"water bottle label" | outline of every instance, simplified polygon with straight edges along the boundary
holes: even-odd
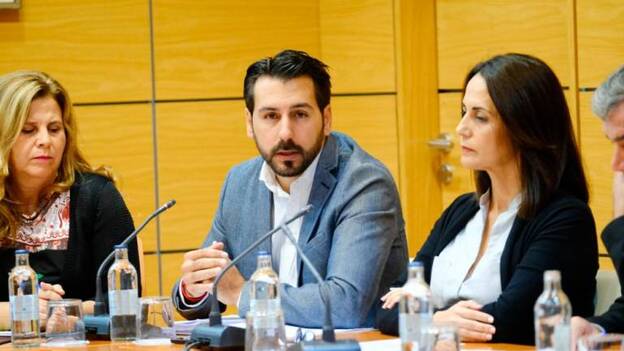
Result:
[[[571,330],[569,324],[559,324],[555,326],[554,337],[555,351],[569,351],[571,342]]]
[[[24,321],[39,320],[39,303],[37,295],[23,295],[21,296],[10,296],[11,317],[13,321]]]
[[[126,290],[114,290],[108,292],[109,298],[109,308],[111,316],[124,315],[137,315],[138,293],[137,289],[128,289]]]
[[[281,319],[279,315],[274,314],[255,316],[253,316],[253,327],[256,329],[275,329],[279,328],[281,323]]]

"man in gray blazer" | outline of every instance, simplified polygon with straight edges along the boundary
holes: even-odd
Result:
[[[406,238],[398,193],[391,175],[384,165],[365,152],[349,136],[331,131],[330,78],[325,64],[303,52],[286,49],[275,56],[257,61],[248,68],[244,83],[247,133],[255,142],[261,156],[237,165],[230,171],[222,188],[219,205],[210,231],[201,248],[185,254],[181,277],[172,292],[175,306],[182,315],[190,319],[207,317],[210,309],[209,296],[214,279],[223,268],[260,236],[275,227],[308,204],[314,205],[312,211],[289,225],[303,251],[324,279],[323,284],[332,305],[332,317],[336,327],[349,328],[373,325],[376,302],[407,267]],[[271,252],[274,267],[279,276],[281,301],[286,323],[309,327],[320,327],[323,323],[323,306],[317,282],[282,233],[277,233],[257,249]],[[225,274],[218,287],[220,303],[237,306],[240,315],[244,316],[249,309],[250,287],[248,280],[256,268],[256,256],[251,254]]]
[[[571,322],[573,341],[580,337],[603,332],[614,333],[624,333],[624,186],[624,65],[612,73],[606,81],[598,87],[593,97],[592,106],[593,113],[600,117],[603,123],[603,129],[607,137],[614,145],[614,152],[611,166],[614,172],[613,185],[613,213],[614,219],[604,228],[601,237],[617,272],[622,290],[622,295],[616,299],[607,311],[601,315],[592,317],[587,320],[577,316],[573,317]]]

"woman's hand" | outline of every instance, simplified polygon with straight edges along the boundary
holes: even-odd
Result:
[[[434,323],[448,323],[456,326],[462,341],[483,342],[491,340],[495,332],[495,328],[492,324],[494,320],[492,316],[481,311],[482,306],[476,302],[471,300],[467,300],[458,302],[446,310],[434,313],[433,318]]]
[[[58,300],[62,299],[65,293],[61,285],[57,284],[52,285],[44,282],[40,282],[39,299],[39,312],[41,324],[42,327],[46,325],[47,314],[48,306],[48,301],[53,300]]]
[[[404,289],[400,288],[393,288],[386,294],[382,297],[381,296],[381,301],[383,301],[384,302],[382,306],[383,309],[389,309],[393,308],[395,304],[399,302],[402,296],[406,295],[407,293]]]
[[[600,334],[601,330],[597,329],[595,325],[583,318],[578,316],[574,316],[571,320],[571,340],[572,338],[571,346],[571,350],[573,351],[577,349],[577,345],[578,339],[584,337],[595,334]]]

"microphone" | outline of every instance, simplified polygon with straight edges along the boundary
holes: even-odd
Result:
[[[342,340],[336,341],[331,315],[330,301],[325,291],[323,279],[304,253],[288,226],[288,224],[311,210],[314,206],[308,205],[292,217],[271,231],[265,234],[244,251],[223,270],[215,280],[213,287],[212,304],[209,319],[209,325],[200,325],[193,329],[189,344],[207,344],[211,347],[239,347],[244,346],[245,330],[239,328],[222,326],[221,316],[217,296],[217,289],[218,283],[225,272],[265,240],[280,230],[284,232],[289,241],[293,244],[306,267],[311,271],[318,283],[321,299],[324,305],[324,319],[322,337],[322,341],[303,341],[288,350],[299,351],[331,350],[360,351],[360,346],[356,340]]]
[[[322,336],[321,340],[301,341],[289,348],[289,351],[361,351],[358,341],[352,339],[336,340],[334,329],[331,316],[331,307],[329,297],[326,292],[323,279],[304,253],[291,231],[286,225],[282,224],[280,227],[286,236],[295,247],[299,255],[306,266],[312,273],[316,280],[319,286],[319,291],[321,299],[324,305],[325,318],[322,330]]]
[[[102,262],[99,267],[96,276],[96,292],[94,310],[94,315],[92,316],[87,315],[84,318],[86,332],[89,334],[95,334],[98,339],[109,339],[110,319],[108,315],[106,299],[104,295],[102,287],[102,277],[104,269],[111,261],[114,256],[114,249]],[[144,222],[121,242],[122,245],[126,245],[138,235],[150,221],[157,217],[163,212],[172,207],[176,204],[176,201],[172,199],[150,214]]]
[[[309,212],[314,206],[308,205],[277,227],[261,236],[228,264],[219,274],[216,278],[213,285],[211,300],[211,307],[208,324],[200,324],[192,330],[188,345],[193,345],[206,344],[212,348],[219,347],[244,347],[245,335],[245,330],[241,328],[226,326],[222,324],[221,312],[219,307],[218,294],[217,290],[219,282],[226,272],[238,262],[245,257],[263,242],[277,232],[281,230],[282,226],[287,225]]]

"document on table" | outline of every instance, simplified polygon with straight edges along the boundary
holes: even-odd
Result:
[[[314,328],[303,328],[295,326],[287,325],[285,326],[286,333],[286,337],[288,341],[295,341],[298,337],[309,338],[313,337],[318,339],[322,333],[322,329]],[[198,320],[182,321],[176,321],[174,327],[176,335],[190,335],[193,328],[198,325],[204,323],[208,323],[208,319],[196,319]],[[225,326],[232,326],[242,328],[246,328],[246,324],[245,319],[234,315],[223,316],[222,321]],[[374,330],[371,328],[358,328],[356,329],[335,329],[336,333],[357,332],[364,332]]]
[[[400,338],[392,339],[363,342],[360,342],[361,351],[379,351],[396,350],[400,350],[401,346]]]

